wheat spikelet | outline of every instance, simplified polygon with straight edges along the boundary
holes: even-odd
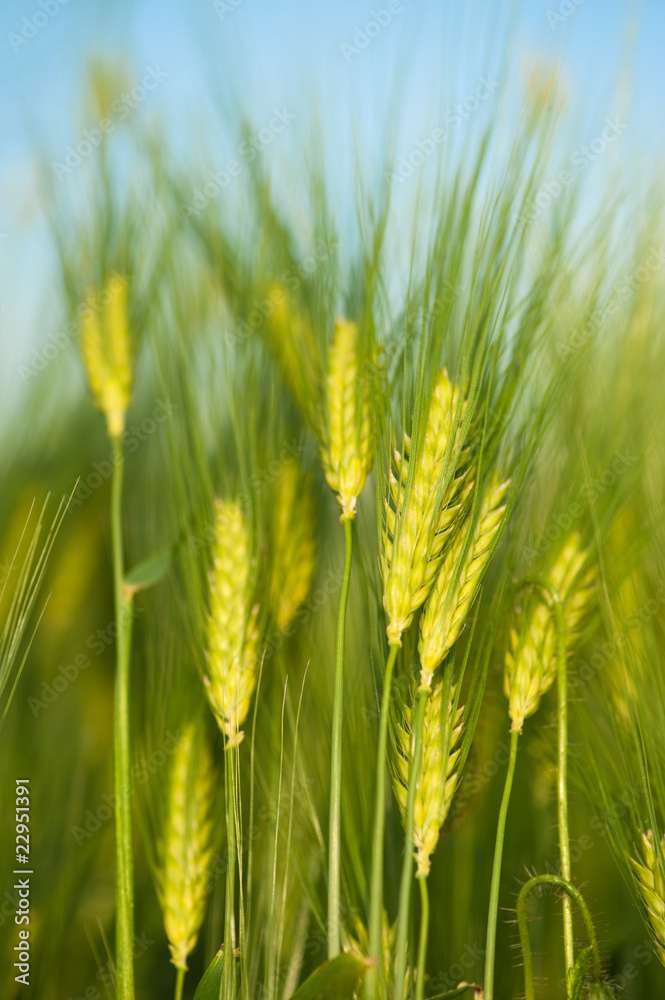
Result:
[[[313,329],[308,317],[303,311],[295,306],[290,295],[282,285],[274,284],[268,288],[266,300],[274,306],[266,322],[267,341],[278,362],[285,381],[303,415],[321,438],[321,402],[316,397],[316,388],[322,384],[321,366]]]
[[[314,506],[308,482],[300,475],[296,464],[282,467],[276,487],[273,572],[271,582],[271,602],[277,627],[281,632],[289,634],[292,623],[299,608],[309,591],[314,570],[316,550],[315,542]]]
[[[455,576],[467,540],[468,528],[462,528],[457,534],[442,563],[421,618],[419,648],[421,667],[421,685],[430,687],[434,672],[458,637],[467,614],[480,586],[496,534],[500,527],[506,507],[501,504],[510,483],[495,479],[487,490],[481,510],[460,572]]]
[[[355,515],[356,503],[372,464],[369,383],[358,381],[358,329],[355,323],[337,317],[333,340],[329,352],[326,417],[327,431],[321,450],[323,467],[328,485],[336,492],[342,511],[341,520],[352,519]]]
[[[124,432],[126,414],[130,399],[132,379],[130,341],[127,312],[127,282],[118,275],[112,275],[105,286],[106,304],[99,310],[93,296],[89,297],[82,321],[81,338],[82,352],[90,383],[97,405],[106,416],[109,432],[112,437],[119,437]]]
[[[417,783],[414,807],[414,856],[417,863],[417,877],[427,876],[430,869],[430,859],[438,843],[440,830],[448,814],[459,776],[458,764],[461,748],[463,708],[455,709],[455,687],[450,687],[444,704],[443,680],[439,680],[428,695],[424,720],[421,768]],[[402,708],[402,717],[395,730],[394,755],[391,769],[394,789],[403,820],[406,815],[409,776],[415,741],[413,730],[413,707],[405,703]]]
[[[540,700],[553,684],[556,676],[556,635],[552,612],[546,599],[534,596],[526,602],[521,629],[511,628],[509,636],[509,647],[505,655],[504,678],[504,692],[509,701],[509,712],[512,723],[511,729],[521,731],[525,719],[537,711]],[[581,545],[579,536],[574,532],[568,539],[547,578],[564,607],[567,647],[570,651],[578,637],[579,626],[590,604],[596,574],[591,569],[580,579],[580,572],[587,556]]]
[[[445,368],[438,379],[432,397],[423,445],[412,482],[412,488],[407,496],[407,482],[410,458],[410,441],[405,437],[404,454],[395,453],[396,475],[391,472],[390,481],[391,497],[384,500],[385,520],[383,536],[382,567],[384,587],[383,604],[389,619],[387,632],[390,643],[399,643],[401,635],[409,626],[415,613],[428,596],[448,541],[473,484],[467,454],[461,454],[457,463],[458,472],[451,480],[446,496],[437,504],[437,495],[441,472],[449,447],[458,408],[459,393],[452,388]]]
[[[218,500],[216,504],[216,521],[212,571],[210,581],[210,610],[207,629],[208,646],[207,650],[208,672],[204,679],[206,692],[221,731],[226,735],[229,746],[239,743],[243,736],[241,727],[247,715],[256,680],[259,635],[257,627],[258,607],[251,605],[250,553],[248,532],[240,506],[236,503]]]
[[[187,957],[194,950],[205,914],[206,888],[209,866],[214,844],[211,810],[215,783],[215,770],[210,750],[205,740],[196,736],[193,724],[188,724],[176,749],[169,778],[167,807],[163,834],[159,849],[160,865],[158,882],[160,899],[172,962],[179,969],[187,970]]]
[[[629,858],[636,878],[638,890],[646,909],[650,925],[653,933],[656,950],[661,963],[665,966],[665,877],[655,849],[653,832],[649,830],[646,834],[642,833],[642,857],[640,861]],[[665,836],[661,842],[661,848],[665,847]]]

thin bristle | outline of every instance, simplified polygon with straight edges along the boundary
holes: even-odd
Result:
[[[395,455],[396,468],[390,482],[392,503],[386,503],[382,564],[384,584],[384,608],[389,619],[387,633],[390,643],[399,643],[402,634],[409,626],[416,611],[427,599],[450,537],[472,487],[470,469],[452,478],[446,494],[439,504],[437,500],[440,475],[449,448],[458,406],[459,394],[452,387],[445,368],[439,377],[433,393],[423,445],[409,495],[406,489],[411,449],[409,440],[405,439],[404,453]]]
[[[216,777],[210,749],[204,739],[196,736],[194,725],[189,724],[177,747],[172,765],[168,788],[168,797],[163,838],[160,845],[159,893],[172,962],[179,969],[187,970],[187,958],[196,945],[205,914],[208,871],[214,844],[211,808]]]
[[[356,504],[372,464],[372,442],[371,437],[369,384],[358,382],[358,329],[355,323],[337,317],[333,339],[330,349],[327,382],[327,434],[321,449],[322,461],[327,482],[337,495],[342,510],[341,521],[355,517]]]
[[[216,506],[216,531],[210,589],[210,612],[208,620],[208,673],[204,679],[206,692],[220,729],[227,737],[228,745],[238,744],[243,738],[241,727],[248,713],[256,680],[259,637],[257,627],[258,607],[251,605],[250,552],[248,532],[241,508],[237,503],[218,500]]]
[[[495,479],[488,489],[461,570],[456,574],[467,540],[467,530],[463,527],[458,533],[442,564],[421,618],[419,650],[422,671],[421,682],[425,687],[430,686],[434,672],[457,639],[469,610],[480,586],[496,535],[500,528],[506,508],[502,503],[509,484]]]

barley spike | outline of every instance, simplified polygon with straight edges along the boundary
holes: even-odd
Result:
[[[89,297],[82,320],[81,339],[83,357],[96,403],[106,417],[110,436],[119,437],[124,432],[126,412],[130,401],[132,378],[130,341],[127,311],[127,281],[115,273],[109,279],[105,287],[106,303],[101,307],[97,306],[94,295]]]
[[[638,890],[647,912],[649,923],[653,934],[655,947],[660,961],[665,967],[665,875],[659,863],[657,851],[655,850],[653,833],[650,829],[646,834],[642,834],[643,847],[641,860],[629,859],[636,878]],[[661,848],[665,848],[665,836],[661,842]]]
[[[271,583],[271,603],[278,631],[288,634],[299,607],[308,595],[315,566],[316,549],[315,543],[314,507],[309,481],[302,476],[295,464],[282,467],[276,486],[273,569]]]

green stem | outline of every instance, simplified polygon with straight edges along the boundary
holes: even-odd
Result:
[[[113,450],[113,472],[111,498],[111,520],[115,611],[117,632],[114,702],[114,788],[116,800],[115,821],[116,873],[116,994],[119,1000],[134,1000],[133,948],[134,944],[133,854],[131,753],[130,732],[130,655],[133,597],[125,588],[122,536],[122,492],[124,461],[121,435],[112,438]]]
[[[175,1000],[182,1000],[184,983],[185,980],[186,970],[178,967],[177,973],[175,991]]]
[[[561,876],[569,884],[571,877],[570,844],[568,814],[567,772],[568,716],[567,689],[567,664],[565,622],[563,604],[558,600],[554,600],[554,610],[556,625],[557,651],[558,732],[558,775],[557,782],[559,838],[560,846]],[[567,976],[574,964],[574,940],[571,898],[567,894],[563,901],[563,915],[565,966]]]
[[[418,880],[420,886],[421,906],[421,920],[419,934],[418,959],[417,967],[416,1000],[423,1000],[426,957],[429,927],[429,899],[427,877],[422,875]]]
[[[406,968],[410,904],[410,896],[413,874],[414,809],[417,786],[420,775],[422,751],[424,719],[429,691],[428,687],[419,687],[415,717],[414,734],[414,748],[409,773],[405,822],[405,839],[400,888],[395,989],[396,1000],[403,996]]]
[[[395,643],[390,646],[384,673],[376,768],[376,790],[374,816],[370,894],[369,944],[370,957],[377,960],[380,977],[382,976],[381,943],[383,873],[383,855],[385,820],[385,801],[386,797],[385,776],[387,737],[393,670],[399,646]],[[376,1000],[377,967],[369,968],[366,978],[366,1000]]]
[[[347,518],[344,522],[345,536],[345,562],[339,601],[336,640],[336,656],[332,735],[330,805],[329,815],[328,912],[328,959],[336,957],[340,951],[340,826],[341,804],[343,703],[344,677],[344,649],[346,616],[352,559],[352,520]]]
[[[567,901],[574,900],[579,909],[584,921],[592,952],[593,976],[594,982],[601,982],[602,974],[599,950],[593,922],[587,906],[580,892],[566,880],[556,875],[545,874],[534,877],[524,884],[518,896],[516,911],[519,928],[521,946],[523,958],[525,982],[525,1000],[535,1000],[534,974],[526,908],[526,899],[530,892],[537,886],[541,884],[553,884],[564,890]]]
[[[226,814],[227,849],[227,867],[225,913],[225,928],[224,941],[226,957],[223,968],[223,997],[227,1000],[232,1000],[235,996],[235,867],[236,856],[235,816],[234,763],[235,746],[227,746],[225,750],[226,766],[226,789],[227,793]]]
[[[500,880],[507,814],[514,776],[519,734],[518,730],[512,730],[509,761],[498,821],[493,864],[487,931],[485,967],[484,980],[485,1000],[493,1000],[494,992],[494,973]]]

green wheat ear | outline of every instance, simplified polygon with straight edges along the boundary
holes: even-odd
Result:
[[[117,275],[112,275],[105,286],[106,304],[100,309],[95,305],[96,295],[90,295],[83,315],[81,331],[81,347],[90,384],[97,405],[106,417],[110,436],[117,437],[124,432],[126,412],[129,406],[132,383],[131,351],[127,309],[127,281]]]
[[[430,861],[438,843],[441,829],[449,812],[455,790],[460,776],[458,767],[463,733],[463,707],[455,709],[455,688],[451,687],[444,699],[444,682],[439,680],[428,695],[424,721],[421,769],[417,784],[414,808],[414,855],[417,865],[417,877],[426,877],[430,870]],[[405,703],[402,707],[401,720],[395,728],[395,738],[393,742],[392,776],[393,786],[403,822],[405,821],[409,778],[414,746],[413,717],[413,705]]]
[[[227,746],[238,744],[243,738],[241,727],[248,713],[256,680],[259,634],[257,626],[258,606],[251,604],[251,569],[249,536],[242,510],[237,503],[218,500],[216,504],[215,538],[213,556],[213,567],[210,578],[210,609],[207,628],[207,650],[208,670],[204,680],[207,697],[220,729],[227,738]]]
[[[511,729],[520,732],[526,718],[535,713],[543,696],[551,688],[556,676],[556,636],[552,613],[547,601],[535,595],[529,599],[523,612],[521,628],[511,627],[504,668],[504,692],[509,701],[509,712],[512,723]],[[589,570],[584,576],[580,575],[588,554],[582,549],[579,535],[573,533],[568,539],[546,579],[564,605],[567,648],[569,652],[578,637],[580,623],[589,609],[595,583],[595,571]]]
[[[354,519],[357,500],[363,488],[373,460],[370,420],[370,387],[367,381],[360,382],[358,378],[358,329],[356,323],[337,317],[328,363],[326,406],[326,434],[321,447],[322,463],[328,484],[335,493],[342,510],[341,520]]]
[[[169,779],[164,833],[159,848],[159,895],[172,962],[178,969],[187,970],[187,956],[194,950],[205,915],[207,881],[214,840],[211,810],[216,779],[212,756],[206,739],[196,735],[194,725],[189,723],[175,751]]]
[[[645,907],[649,924],[653,933],[655,949],[661,962],[665,967],[665,876],[658,858],[658,853],[655,849],[653,833],[650,829],[647,833],[642,833],[642,853],[641,860],[629,859],[636,879],[638,890]],[[661,842],[661,849],[665,847],[665,836]]]
[[[314,505],[309,478],[303,476],[295,464],[283,466],[276,484],[274,512],[274,548],[270,594],[270,601],[277,627],[281,633],[289,634],[298,609],[309,593],[316,560],[316,546]]]
[[[431,401],[422,450],[417,457],[411,487],[407,490],[411,458],[411,441],[405,436],[404,453],[395,452],[395,469],[390,474],[390,497],[384,500],[385,514],[382,551],[383,603],[388,619],[387,633],[390,643],[400,643],[402,633],[409,627],[417,610],[428,597],[445,550],[472,486],[470,465],[464,463],[465,456],[457,458],[457,475],[452,477],[445,496],[439,502],[438,497],[441,470],[451,449],[451,436],[455,433],[456,419],[461,423],[466,403],[459,406],[459,391],[453,389],[445,368],[438,378]]]
[[[460,567],[467,541],[468,527],[462,527],[457,534],[444,559],[421,618],[419,649],[421,668],[421,684],[428,688],[431,684],[434,672],[458,638],[466,617],[476,596],[506,510],[503,500],[510,481],[502,482],[496,477],[487,490],[471,541],[466,550],[463,563]]]

